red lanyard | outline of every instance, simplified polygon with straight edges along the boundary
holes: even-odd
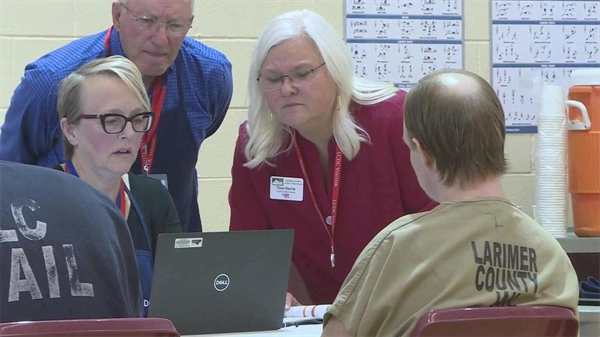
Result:
[[[143,137],[140,150],[141,156],[141,162],[143,173],[146,175],[150,174],[153,162],[157,141],[156,130],[159,122],[164,101],[166,93],[166,87],[161,87],[161,77],[157,77],[153,84],[154,90],[152,100],[152,108],[155,114],[155,119],[151,128]]]
[[[125,187],[123,180],[121,178],[119,192],[117,196],[116,203],[124,217],[127,218],[126,204]],[[64,168],[65,172],[79,178],[79,175],[74,166],[71,160],[70,160],[65,163]]]
[[[312,188],[302,156],[301,151],[296,138],[296,133],[294,129],[294,148],[307,186],[310,193],[313,204],[320,218],[323,225],[329,236],[331,248],[330,259],[332,268],[335,267],[335,246],[334,237],[337,214],[339,195],[341,174],[342,170],[342,153],[340,148],[336,143],[336,151],[334,167],[334,171],[331,209],[331,229],[330,231],[325,220],[316,201],[315,193]]]
[[[150,174],[153,162],[157,140],[156,131],[160,118],[166,94],[166,86],[162,88],[162,76],[158,76],[155,80],[153,84],[152,110],[155,114],[153,124],[150,130],[143,136],[140,150],[142,171],[146,175]],[[110,42],[110,38],[113,27],[111,26],[108,30],[104,42],[105,49],[107,56],[111,56]]]
[[[126,199],[124,181],[121,179],[119,192],[116,203],[124,217],[127,218],[126,203],[127,205]]]

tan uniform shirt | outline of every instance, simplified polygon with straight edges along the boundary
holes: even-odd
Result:
[[[557,241],[532,219],[507,201],[487,199],[443,204],[429,212],[405,216],[395,221],[379,233],[362,252],[345,281],[335,301],[325,317],[325,323],[331,314],[338,318],[353,336],[409,336],[421,316],[431,309],[463,307],[521,305],[551,305],[568,307],[577,314],[578,288],[577,277],[568,257]]]

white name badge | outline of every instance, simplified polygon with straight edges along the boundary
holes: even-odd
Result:
[[[274,200],[301,201],[303,200],[303,178],[297,178],[272,176],[270,179],[270,198]]]

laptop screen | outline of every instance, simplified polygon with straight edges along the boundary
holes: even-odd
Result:
[[[158,240],[153,283],[150,301],[149,316],[169,318],[182,335],[195,334],[267,330],[282,328],[285,300],[289,276],[293,238],[293,230],[245,231],[196,233],[168,233],[159,235]]]

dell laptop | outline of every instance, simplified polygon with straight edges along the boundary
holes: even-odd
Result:
[[[245,231],[195,233],[166,233],[158,236],[157,249],[154,267],[154,275],[149,307],[149,317],[160,317],[170,319],[181,335],[272,330],[282,328],[293,241],[293,230],[257,230]]]

